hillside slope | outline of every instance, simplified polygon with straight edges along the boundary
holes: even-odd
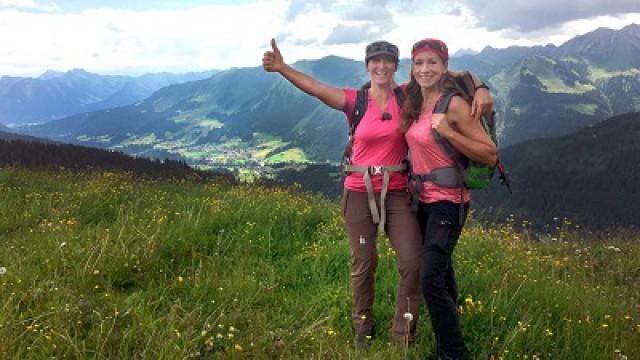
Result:
[[[554,218],[566,218],[587,227],[603,229],[608,227],[625,226],[640,227],[637,215],[640,202],[640,188],[637,180],[640,175],[640,164],[637,160],[640,149],[640,113],[630,113],[615,117],[567,136],[529,141],[503,149],[501,153],[502,160],[507,167],[513,180],[514,193],[510,195],[495,182],[491,188],[475,192],[474,197],[481,207],[502,217],[507,214],[513,213],[523,218],[534,221],[537,225],[552,224]]]
[[[374,312],[379,332],[368,349],[354,350],[351,342],[349,252],[338,205],[278,187],[246,186],[184,180],[141,179],[118,172],[49,172],[2,168],[0,175],[0,242],[7,251],[0,251],[0,353],[7,358],[264,358],[361,358],[384,359],[422,358],[431,353],[435,342],[426,316],[420,320],[416,346],[406,349],[390,345],[389,333],[397,282],[395,254],[384,239],[378,242],[379,258]],[[631,355],[640,347],[639,287],[632,285],[640,282],[640,248],[637,242],[614,240],[601,244],[584,241],[566,231],[553,234],[563,241],[533,242],[508,227],[482,229],[470,220],[456,250],[456,269],[461,295],[461,321],[470,358],[537,358],[602,360]]]
[[[25,168],[40,170],[60,170],[71,169],[77,171],[94,171],[98,170],[127,172],[134,175],[161,178],[216,179],[221,182],[235,183],[235,179],[227,173],[198,170],[190,167],[184,161],[166,159],[160,160],[132,157],[121,152],[85,147],[77,145],[54,143],[46,140],[7,133],[0,132],[0,167]]]

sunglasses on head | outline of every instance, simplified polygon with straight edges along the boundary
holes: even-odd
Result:
[[[448,49],[445,43],[437,39],[427,38],[422,40],[415,43],[412,49],[412,60],[420,53],[425,51],[430,50],[434,51],[444,62],[448,62]]]
[[[412,53],[419,49],[424,48],[429,48],[437,51],[442,53],[445,52],[445,49],[440,41],[434,40],[421,40],[413,45],[412,49]]]
[[[377,52],[383,50],[388,52],[395,53],[397,48],[390,44],[382,43],[373,43],[366,46],[366,53],[375,52]]]

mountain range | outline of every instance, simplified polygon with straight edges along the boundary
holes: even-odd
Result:
[[[211,76],[215,71],[180,74],[164,73],[147,74],[135,77],[127,76],[113,76],[94,74],[81,69],[76,69],[65,72],[48,71],[36,78],[14,77],[5,76],[0,78],[0,123],[7,124],[14,126],[32,123],[41,123],[85,112],[89,112],[132,104],[142,100],[157,90],[172,84],[197,80]]]
[[[514,144],[530,139],[567,134],[578,129],[598,122],[613,115],[640,110],[640,25],[633,24],[618,30],[601,28],[587,34],[573,38],[560,46],[512,47],[505,49],[486,48],[475,56],[466,55],[458,58],[458,65],[486,77],[494,92],[500,124],[499,137],[503,145]]]
[[[37,126],[22,128],[23,132],[56,140],[111,148],[142,156],[174,156],[203,167],[250,168],[260,169],[271,164],[285,162],[335,162],[340,159],[347,129],[345,117],[295,88],[276,74],[265,73],[260,67],[221,71],[206,79],[164,87],[139,103],[121,107],[76,115]],[[468,69],[482,76],[491,86],[498,114],[500,146],[505,146],[533,139],[563,135],[597,123],[613,115],[640,110],[640,25],[632,24],[620,30],[600,29],[573,39],[560,46],[514,47],[503,49],[486,48],[478,54],[451,58],[450,68]],[[368,79],[362,62],[333,56],[316,60],[297,61],[293,66],[327,83],[340,87],[357,87]],[[410,61],[402,59],[397,75],[397,81],[406,81]]]
[[[526,58],[534,56],[541,56],[560,59],[565,58],[582,59],[594,66],[613,71],[624,71],[630,68],[640,68],[640,45],[637,41],[640,37],[640,24],[631,24],[619,30],[614,30],[606,28],[599,28],[591,32],[571,39],[559,46],[552,45],[527,47],[519,46],[513,46],[502,49],[487,47],[477,54],[465,54],[458,57],[458,62],[466,62],[469,69],[483,75],[491,75],[493,73],[474,68],[473,63],[478,62],[495,65],[512,65],[518,63]]]
[[[300,161],[336,159],[346,133],[346,121],[343,116],[323,105],[316,99],[305,95],[275,74],[266,73],[260,68],[242,68],[219,72],[208,79],[165,87],[140,103],[128,106],[77,115],[37,126],[22,129],[28,133],[40,136],[46,136],[65,142],[80,142],[94,146],[113,147],[136,155],[157,156],[158,151],[175,153],[198,165],[230,163],[245,165],[247,161],[268,162],[272,155]],[[325,82],[340,86],[361,83],[366,79],[362,64],[356,61],[331,56],[315,61],[299,61],[295,66]]]

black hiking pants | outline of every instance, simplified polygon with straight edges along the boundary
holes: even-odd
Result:
[[[463,223],[460,223],[460,205],[452,202],[443,201],[432,203],[420,203],[417,215],[418,221],[425,237],[424,241],[425,249],[420,275],[423,292],[431,319],[433,331],[436,337],[438,357],[444,359],[462,359],[465,351],[464,344],[457,311],[457,300],[458,294],[453,267],[452,255],[460,235],[468,209],[468,203],[464,207]]]

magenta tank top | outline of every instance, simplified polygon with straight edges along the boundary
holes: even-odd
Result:
[[[433,136],[431,124],[432,118],[432,112],[422,113],[418,121],[412,124],[405,135],[405,139],[408,144],[413,173],[416,174],[426,174],[437,168],[455,166],[454,162],[450,160],[440,147]],[[460,203],[460,188],[446,188],[436,185],[431,182],[425,182],[420,197],[420,201],[427,203],[431,203],[439,201],[448,201],[456,203]],[[470,201],[470,191],[464,188],[464,202]]]

